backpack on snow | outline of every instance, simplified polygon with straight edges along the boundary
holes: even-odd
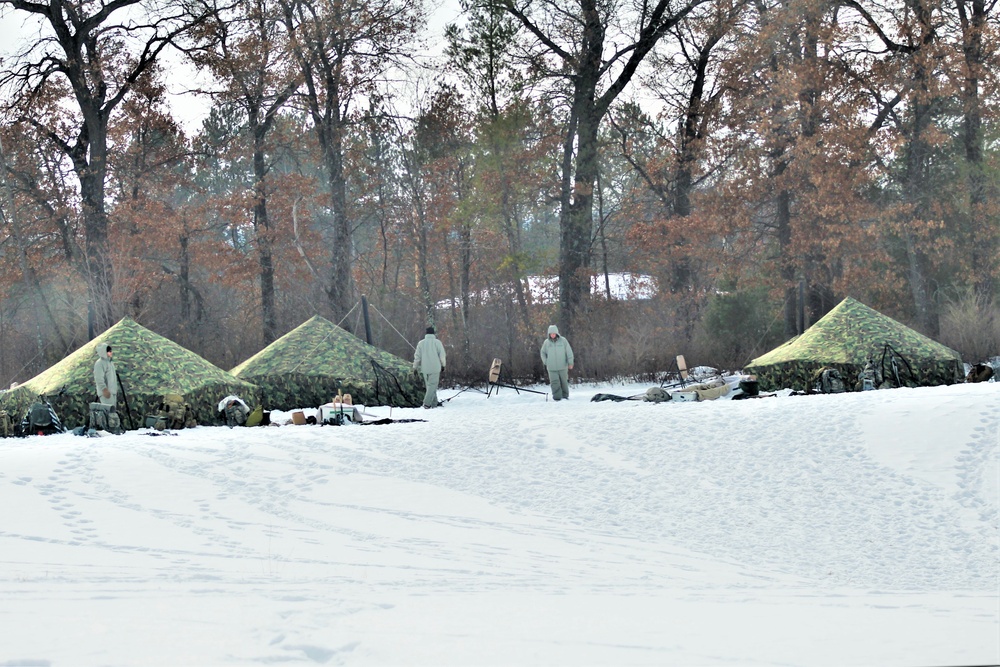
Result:
[[[8,411],[4,409],[0,409],[0,437],[10,437],[15,435],[14,428],[14,424]]]
[[[147,428],[153,428],[157,430],[191,428],[197,425],[191,405],[185,401],[181,394],[169,393],[164,395],[162,400],[155,414],[146,416],[145,424]]]
[[[224,415],[227,426],[231,428],[238,426],[245,426],[250,412],[240,401],[231,401],[224,407]]]
[[[119,434],[123,433],[120,418],[114,407],[98,402],[91,402],[89,405],[89,428],[98,431],[105,431],[115,434]]]
[[[65,430],[51,406],[46,402],[36,402],[31,405],[20,423],[20,432],[21,436],[36,435],[47,435],[64,432]]]
[[[839,369],[827,367],[820,372],[818,390],[822,393],[828,394],[831,393],[841,393],[846,391],[846,385]]]
[[[862,370],[858,375],[857,380],[854,387],[855,391],[865,391],[876,390],[878,383],[876,377],[875,369],[871,358],[868,358]]]

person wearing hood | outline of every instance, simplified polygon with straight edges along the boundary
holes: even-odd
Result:
[[[553,400],[557,401],[568,398],[568,371],[573,368],[574,356],[572,348],[568,340],[560,335],[556,325],[551,325],[548,329],[547,339],[542,344],[540,353],[542,361],[548,373]]]
[[[96,348],[97,360],[94,367],[94,377],[98,399],[101,404],[113,407],[117,405],[118,384],[116,370],[112,359],[113,353],[111,345],[107,343],[99,343]]]
[[[444,370],[446,365],[446,354],[441,341],[436,338],[435,329],[432,325],[426,329],[425,337],[417,344],[414,355],[413,368],[422,375],[426,388],[422,406],[426,409],[438,407],[437,390],[441,374]]]

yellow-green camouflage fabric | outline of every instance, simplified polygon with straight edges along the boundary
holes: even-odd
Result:
[[[233,376],[193,352],[126,317],[45,371],[12,390],[0,392],[0,407],[20,418],[41,393],[48,398],[63,425],[70,429],[86,425],[89,417],[89,403],[97,397],[93,370],[97,357],[94,350],[99,343],[109,343],[113,350],[115,367],[121,381],[117,409],[124,428],[143,428],[145,414],[154,414],[166,393],[181,394],[192,407],[199,425],[217,424],[217,402],[228,394],[236,394],[252,405],[258,401],[259,391],[254,385]],[[131,419],[125,408],[127,398]]]
[[[316,407],[330,402],[337,393],[351,394],[353,402],[360,405],[384,405],[400,407],[415,407],[421,404],[423,393],[422,381],[412,371],[412,364],[390,353],[368,344],[342,328],[319,316],[314,316],[230,371],[235,376],[260,386],[264,408],[268,410],[288,410],[306,407]]]
[[[806,392],[817,370],[826,367],[839,369],[849,390],[853,389],[869,356],[877,363],[888,345],[909,364],[912,374],[907,373],[907,378],[914,386],[931,386],[961,382],[963,378],[963,363],[958,353],[852,298],[848,297],[802,334],[752,361],[744,369],[744,373],[756,375],[761,391],[774,391],[787,387]]]

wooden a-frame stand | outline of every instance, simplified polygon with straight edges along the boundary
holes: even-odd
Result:
[[[520,388],[510,383],[509,377],[506,383],[502,381],[505,376],[502,367],[502,361],[498,358],[494,358],[490,367],[488,379],[489,383],[487,394],[487,399],[494,393],[494,389],[498,393],[500,387],[505,387],[513,389],[519,394],[521,391],[538,394],[545,394],[545,392],[524,388]]]
[[[673,366],[666,374],[660,384],[660,388],[671,387],[682,387],[686,385],[689,379],[689,371],[683,354],[676,356]],[[670,384],[667,383],[672,380]]]

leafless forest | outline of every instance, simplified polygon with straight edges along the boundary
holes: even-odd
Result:
[[[0,382],[25,381],[126,315],[228,370],[316,313],[365,337],[359,302],[366,296],[375,344],[408,359],[427,324],[434,324],[448,349],[452,381],[484,380],[491,359],[499,356],[513,378],[540,378],[537,350],[548,324],[557,323],[577,350],[577,378],[650,377],[683,352],[690,363],[734,369],[809,325],[848,294],[957,349],[970,363],[1000,353],[997,80],[1000,38],[995,0],[460,0],[463,13],[442,32],[419,0],[0,0],[2,18],[22,28],[0,67],[0,213]],[[609,275],[624,271],[653,277],[657,293],[609,299]],[[557,276],[551,295],[528,290],[528,276]],[[194,99],[210,110],[201,122],[187,123],[184,109]]]

